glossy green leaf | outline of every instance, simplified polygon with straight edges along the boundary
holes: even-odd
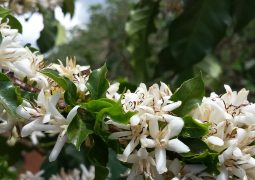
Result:
[[[0,6],[0,17],[2,17],[2,18],[6,16],[12,12],[8,9],[4,8]]]
[[[171,98],[171,100],[176,101],[182,101],[182,105],[177,109],[173,112],[180,116],[182,117],[188,114],[197,104],[201,103],[202,99],[204,96],[205,92],[204,83],[201,75],[198,76],[184,82],[174,93]]]
[[[83,117],[83,120],[78,113],[76,116],[69,125],[67,131],[68,139],[71,143],[75,145],[78,150],[80,150],[80,148],[81,144],[85,141],[88,136],[89,135],[93,133],[93,131],[89,129],[88,128],[85,123],[84,121],[86,121],[86,117]]]
[[[255,5],[255,1],[253,0],[234,0],[233,3],[233,13],[234,25],[235,31],[239,31],[248,24],[251,20],[255,18],[255,10],[254,12]]]
[[[22,100],[21,101],[21,96],[19,92],[15,86],[14,86],[10,80],[5,74],[1,73],[0,74],[0,104],[6,109],[8,113],[14,117],[16,117],[17,116],[16,111],[16,109],[20,104]]]
[[[128,37],[128,46],[127,48],[131,55],[132,66],[135,71],[137,81],[144,80],[148,80],[149,76],[149,64],[148,60],[151,55],[150,48],[149,40],[149,36],[156,30],[155,23],[155,19],[158,14],[160,1],[148,0],[146,1],[141,1],[137,3],[137,4],[131,12],[129,21],[126,24],[126,30]]]
[[[0,17],[2,18],[1,23],[8,22],[8,24],[12,29],[16,29],[20,32],[18,33],[22,33],[22,27],[21,23],[17,20],[17,18],[11,15],[11,11],[8,9],[6,9],[2,7],[0,7]]]
[[[54,17],[54,16],[53,12],[49,11],[45,11],[44,10],[43,15],[44,20],[43,18],[44,27],[42,31],[40,32],[40,36],[38,40],[37,39],[37,44],[39,48],[41,53],[44,53],[48,51],[54,47],[56,41],[57,33],[58,30],[57,25],[58,23]]]
[[[105,97],[107,89],[108,89],[109,85],[109,83],[106,77],[107,72],[107,68],[106,65],[105,65],[100,68],[92,71],[87,82],[87,87],[90,93],[92,99],[96,99]]]
[[[75,9],[75,0],[64,0],[62,8],[63,13],[65,14],[70,13],[71,17],[73,17]]]
[[[181,154],[182,158],[183,161],[185,162],[192,163],[203,164],[207,166],[207,170],[208,172],[217,174],[219,173],[218,168],[218,155],[220,154],[214,151],[210,150],[206,143],[199,139],[195,138],[180,138],[180,140],[190,148],[190,152]]]
[[[160,62],[158,66],[158,70],[169,69],[173,69],[180,72],[185,69],[189,69],[193,65],[197,63],[202,60],[207,53],[215,47],[224,36],[227,28],[230,21],[230,16],[231,0],[196,0],[194,1],[188,1],[185,7],[184,12],[171,23],[169,27],[169,35],[168,46],[161,52],[160,57]]]
[[[121,174],[125,173],[127,170],[127,169],[124,165],[123,166],[117,158],[117,155],[113,150],[109,149],[109,155],[108,160],[109,158],[108,164],[107,166],[109,167],[111,176],[110,175],[109,180],[114,180],[118,179],[119,180],[123,179],[123,180],[127,178],[123,177],[121,177]]]
[[[75,105],[77,98],[77,88],[75,84],[70,80],[67,78],[63,76],[61,76],[54,70],[49,69],[45,69],[41,71],[41,73],[47,76],[55,81],[60,86],[65,90],[64,97],[66,102],[71,105]]]
[[[109,171],[106,167],[108,160],[108,147],[107,145],[99,136],[93,135],[94,144],[92,148],[89,151],[88,157],[91,164],[95,165],[95,179],[98,180],[102,180],[107,179],[107,178]]]
[[[113,121],[120,123],[127,124],[132,116],[136,113],[132,112],[129,112],[125,113],[120,102],[116,102],[112,100],[105,98],[101,98],[103,99],[93,100],[89,101],[89,102],[82,105],[81,107],[86,109],[87,110],[96,114],[96,116],[95,129],[99,129],[101,124],[104,120],[105,117],[107,116],[111,117]]]
[[[13,29],[17,29],[19,33],[22,33],[22,27],[21,23],[17,20],[18,19],[11,15],[6,15],[2,20],[2,22],[8,22],[8,25]]]
[[[96,165],[95,168],[95,180],[103,180],[107,179],[109,173],[109,169],[107,167],[103,166]]]
[[[184,126],[179,136],[185,137],[196,138],[200,138],[208,134],[209,123],[200,123],[195,120],[190,116],[186,116],[183,118],[184,122]]]

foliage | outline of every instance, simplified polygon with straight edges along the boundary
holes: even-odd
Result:
[[[15,171],[10,169],[6,160],[4,159],[6,158],[1,157],[0,160],[0,167],[1,171],[0,174],[0,178],[4,180],[13,179],[17,178],[16,177],[16,173]]]
[[[200,103],[205,94],[204,89],[204,83],[202,79],[202,75],[201,75],[199,76],[198,76],[186,81],[176,90],[171,98],[174,101],[181,101],[182,103],[181,107],[176,110],[174,112],[180,116],[184,116],[188,114],[192,109]]]
[[[64,147],[58,158],[53,164],[45,160],[41,168],[46,171],[43,177],[48,178],[59,171],[63,166],[67,171],[82,164],[95,166],[95,179],[106,179],[111,172],[111,179],[120,179],[120,175],[131,165],[127,163],[120,164],[116,159],[126,159],[118,154],[129,151],[131,155],[139,155],[141,149],[146,150],[148,157],[155,159],[157,173],[158,155],[159,150],[165,156],[165,160],[171,160],[177,158],[184,164],[198,164],[206,166],[206,172],[216,176],[225,165],[219,162],[220,157],[228,147],[231,141],[227,139],[222,150],[217,151],[208,138],[218,133],[213,132],[216,119],[209,121],[194,118],[193,113],[206,97],[206,92],[216,88],[223,81],[239,86],[248,86],[254,92],[254,51],[245,47],[254,46],[255,28],[253,8],[255,5],[253,1],[207,0],[179,0],[171,1],[157,0],[121,2],[116,0],[108,0],[106,6],[91,6],[91,20],[86,31],[73,31],[78,34],[69,44],[58,47],[59,53],[78,53],[78,62],[89,62],[95,67],[99,66],[108,58],[109,77],[106,65],[91,71],[88,77],[82,77],[80,70],[80,65],[62,67],[72,69],[71,78],[63,76],[57,69],[36,66],[35,76],[44,77],[50,85],[49,87],[40,87],[35,83],[31,85],[31,80],[36,81],[35,77],[27,77],[19,79],[19,73],[13,75],[11,71],[15,66],[7,66],[14,62],[8,61],[7,65],[1,65],[0,82],[0,104],[4,109],[1,116],[6,113],[16,120],[15,125],[11,126],[12,131],[5,134],[18,141],[18,137],[33,129],[51,135],[45,135],[44,140],[51,143],[39,147],[38,151],[48,156],[48,152],[55,140],[55,135],[59,134],[58,139],[51,153],[57,152],[56,147]],[[43,13],[44,21],[44,27],[37,42],[42,53],[51,50],[56,44],[58,25],[52,10],[48,11],[40,6],[38,12]],[[224,117],[229,115],[228,124],[231,118],[237,123],[235,116],[246,112],[234,110],[248,105],[246,101],[239,106],[235,106],[233,101],[247,98],[235,98],[241,94],[226,88],[228,96],[234,95],[229,104],[221,95],[213,94],[213,98],[207,108],[219,98],[223,104]],[[9,24],[11,29],[17,29],[22,33],[22,27],[7,9],[0,8],[1,23],[5,22]],[[0,159],[0,178],[10,178],[15,176],[9,171],[6,159]],[[147,90],[142,84],[136,89],[138,82],[152,83],[165,80],[175,88],[173,95],[165,84],[151,86]],[[109,79],[119,80],[120,84],[118,99],[108,97],[113,87]],[[74,14],[74,0],[64,0],[61,6],[64,13]],[[224,132],[228,138],[236,135],[238,130],[253,126],[245,122],[245,126],[236,125],[230,133]],[[60,95],[64,105],[54,99],[55,87],[60,88]],[[169,139],[160,139],[166,132],[170,134],[179,128],[179,132]],[[165,147],[174,142],[178,142],[179,146],[167,151]],[[0,119],[0,128],[10,121],[5,117]],[[36,92],[27,92],[23,90],[28,87],[36,88]],[[19,121],[18,108],[23,116],[26,121]],[[36,57],[30,65],[36,64],[37,54],[29,53]],[[145,118],[146,126],[142,127],[141,117]],[[17,160],[21,153],[13,149]],[[80,84],[86,87],[84,91],[79,91]],[[1,152],[13,152],[5,147]],[[37,95],[41,89],[45,97]],[[12,159],[7,159],[11,165],[15,165]],[[178,148],[183,148],[183,153],[178,153]],[[148,144],[142,143],[142,139],[148,140]],[[114,140],[114,135],[119,136],[118,141]],[[69,47],[77,51],[72,52],[68,51]],[[20,61],[25,61],[22,56],[18,56]],[[15,145],[21,150],[26,147]],[[8,173],[1,175],[2,169]],[[77,76],[85,81],[76,80]],[[152,94],[144,96],[147,91]],[[221,77],[222,71],[227,74]],[[156,136],[153,132],[161,132]],[[137,145],[131,149],[138,139]],[[66,141],[71,144],[64,146]],[[121,78],[127,75],[129,79]],[[246,118],[237,117],[244,121]],[[137,105],[141,109],[134,109]],[[214,117],[220,116],[216,112]],[[4,38],[1,34],[1,43]],[[235,109],[230,112],[233,105]],[[148,131],[143,135],[144,129]],[[243,151],[243,147],[237,147]],[[62,146],[58,145],[63,142]]]
[[[10,80],[5,74],[1,73],[0,74],[0,84],[1,88],[0,93],[0,103],[8,112],[12,117],[16,117],[16,109],[20,104],[20,96],[21,96],[19,92],[17,87],[14,86]]]
[[[65,100],[68,104],[73,105],[74,105],[77,99],[77,88],[74,83],[67,78],[65,77],[60,76],[56,71],[49,69],[43,69],[45,70],[41,71],[42,73],[51,78],[57,83],[58,83],[60,87],[62,87],[65,91],[65,95],[64,93]]]

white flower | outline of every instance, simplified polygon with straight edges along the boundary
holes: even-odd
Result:
[[[113,133],[109,136],[110,139],[129,140],[130,140],[124,151],[122,155],[119,155],[119,159],[120,159],[125,162],[126,160],[127,162],[128,157],[132,152],[138,145],[140,141],[140,138],[146,133],[148,124],[144,121],[133,124],[132,123],[130,124],[125,125],[117,123],[111,120],[110,120],[106,123],[109,125],[111,124],[117,127],[120,131]],[[136,115],[131,118],[131,119],[135,119],[138,118],[137,115]]]
[[[38,173],[34,174],[32,172],[28,171],[25,173],[20,175],[20,176],[19,180],[45,180],[43,179],[45,178],[41,177],[44,172],[45,171],[39,171]]]
[[[159,175],[155,168],[155,162],[151,155],[148,153],[146,149],[142,148],[141,148],[134,154],[130,155],[127,161],[129,163],[133,163],[132,168],[127,179],[127,180],[142,179],[145,177],[145,179],[153,179],[158,180],[162,179],[163,180],[163,176]]]
[[[119,100],[120,96],[121,95],[117,93],[117,92],[119,88],[120,83],[113,83],[115,84],[111,84],[109,88],[108,88],[106,93],[106,97],[110,99]]]
[[[94,180],[95,176],[95,167],[93,166],[91,166],[89,170],[84,166],[86,165],[81,164],[80,167],[82,171],[81,180]]]
[[[255,174],[255,160],[250,154],[246,154],[239,148],[238,148],[236,144],[233,144],[227,149],[219,156],[219,160],[221,165],[221,173],[218,175],[217,180],[220,180],[229,179],[229,177],[243,179],[250,179],[254,178]]]
[[[70,171],[67,172],[66,173],[62,167],[59,173],[60,174],[53,175],[48,179],[51,180],[93,180],[95,177],[95,167],[93,166],[91,166],[89,170],[84,166],[86,165],[81,164],[80,167],[81,170],[77,169],[74,169]],[[38,173],[34,174],[32,172],[28,171],[25,173],[20,175],[19,180],[44,180],[44,178],[42,176],[44,172],[45,171],[39,171]]]
[[[132,111],[137,113],[130,120],[129,125],[124,125],[116,123],[112,121],[107,122],[107,124],[111,124],[118,128],[117,132],[112,133],[110,138],[122,140],[131,139],[131,140],[126,147],[122,155],[119,155],[119,160],[126,161],[133,154],[131,154],[139,144],[144,148],[154,148],[155,152],[154,151],[156,162],[156,168],[158,173],[161,174],[167,171],[166,164],[167,157],[166,156],[166,149],[174,152],[181,153],[188,152],[189,148],[184,144],[180,141],[174,137],[178,135],[181,131],[183,127],[184,123],[182,119],[173,115],[172,111],[177,108],[181,105],[181,101],[175,102],[170,100],[172,94],[170,90],[167,85],[163,83],[159,86],[156,84],[152,85],[147,91],[147,87],[142,83],[137,89],[134,93],[127,91],[123,96],[121,100],[122,105],[125,112]],[[116,100],[114,97],[118,96],[117,92],[118,88],[118,85],[114,85],[109,88],[108,92],[108,97]],[[159,128],[159,123],[161,123],[162,128]]]
[[[52,116],[54,117],[57,116],[61,116],[61,114],[57,111],[56,107],[55,107],[60,98],[61,94],[55,94],[51,96],[46,96],[43,89],[42,89],[39,94],[35,105],[26,101],[22,101],[24,102],[17,108],[17,114],[18,114],[25,119],[30,120],[32,120],[32,122],[23,127],[23,129],[21,133],[22,136],[26,136],[32,133],[30,126],[35,126],[36,123],[45,123],[49,122]],[[39,129],[38,129],[40,132],[40,127]]]
[[[23,46],[22,46],[18,40],[17,35],[18,37],[18,30],[14,29],[11,29],[8,23],[9,22],[5,23],[0,22],[2,23],[0,25],[0,30],[2,37],[2,41],[0,45],[0,58],[1,60],[0,67],[3,68],[7,67],[8,69],[8,63],[21,59],[25,57],[26,57],[26,51]],[[0,21],[2,21],[2,19],[0,19]]]
[[[90,66],[81,66],[76,64],[76,60],[71,58],[66,58],[66,65],[65,67],[61,61],[59,61],[59,64],[53,64],[49,67],[51,68],[58,71],[59,74],[68,78],[73,81],[76,85],[79,91],[83,92],[87,91],[87,87],[85,85],[89,77],[90,70]]]
[[[30,135],[36,131],[42,132],[41,131],[53,134],[59,133],[57,141],[50,155],[49,160],[54,161],[58,156],[67,139],[66,131],[70,123],[77,113],[79,106],[75,106],[69,113],[66,118],[62,116],[56,108],[56,105],[60,97],[60,94],[57,94],[47,97],[42,90],[38,95],[37,106],[33,106],[25,101],[22,105],[18,107],[17,112],[19,115],[28,120],[32,120],[31,122],[25,125],[22,129],[21,133],[22,137]]]
[[[30,138],[32,142],[34,145],[38,145],[39,141],[38,138],[45,137],[45,134],[43,132],[39,131],[33,131],[30,136]]]
[[[213,92],[209,98],[203,98],[202,104],[196,109],[191,113],[193,117],[201,122],[208,122],[211,124],[208,137],[207,136],[205,140],[211,148],[219,152],[230,146],[233,141],[236,141],[237,132],[241,127],[250,125],[255,124],[255,108],[254,110],[255,105],[250,103],[247,99],[248,94],[247,90],[243,89],[237,93],[236,91],[232,91],[228,85],[225,85],[226,93],[221,96],[219,96]]]
[[[150,129],[150,136],[153,138],[148,138],[144,136],[141,140],[142,147],[149,148],[155,148],[155,155],[157,171],[161,174],[167,171],[166,164],[166,159],[167,161],[166,154],[166,150],[173,151],[179,153],[185,153],[190,151],[189,147],[187,146],[179,140],[175,138],[171,139],[179,134],[184,124],[182,120],[179,121],[181,122],[174,121],[170,123],[162,130],[159,129],[158,123],[154,119],[155,123],[151,123],[149,127]],[[153,120],[149,121],[153,122]]]
[[[201,180],[205,179],[209,180],[210,179],[214,179],[212,176],[205,172],[206,168],[206,166],[201,164],[184,164],[176,158],[173,160],[168,162],[169,166],[168,167],[169,171],[175,176],[171,179],[174,180],[184,180],[188,179],[193,180]]]
[[[11,117],[8,113],[1,104],[0,107],[0,134],[3,133],[7,132],[12,130],[15,124],[15,118]]]

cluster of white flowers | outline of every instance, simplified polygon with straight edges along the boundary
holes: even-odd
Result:
[[[227,85],[225,85],[226,93],[220,96],[214,93],[212,93],[210,97],[205,97],[199,107],[192,112],[193,117],[202,122],[209,122],[210,126],[209,135],[203,140],[208,144],[210,148],[220,153],[219,159],[220,165],[220,174],[216,179],[221,180],[232,178],[243,179],[254,179],[255,175],[255,160],[253,157],[255,154],[255,146],[252,144],[255,139],[255,104],[248,102],[247,97],[249,92],[244,89],[238,92],[234,91]]]
[[[40,72],[44,67],[44,63],[43,56],[36,53],[32,53],[29,48],[25,48],[18,42],[18,31],[10,28],[5,22],[0,25],[0,30],[2,37],[2,41],[0,45],[0,57],[1,61],[0,66],[0,70],[8,74],[10,72],[14,78],[22,81],[26,81],[26,85],[30,86],[33,88],[41,89],[37,99],[35,102],[29,102],[25,100],[23,102],[17,109],[17,114],[21,116],[24,120],[25,125],[22,129],[21,134],[22,138],[30,135],[33,143],[38,144],[38,137],[44,137],[44,131],[52,135],[59,134],[56,144],[50,156],[50,161],[54,161],[57,157],[60,151],[67,140],[66,132],[69,124],[77,113],[78,106],[73,107],[73,108],[65,118],[59,111],[57,107],[58,102],[63,98],[64,90],[46,76]],[[77,87],[77,91],[87,96],[87,89],[85,85],[90,73],[90,67],[77,65],[75,59],[69,59],[67,58],[65,67],[62,63],[49,65],[48,68],[58,71],[59,74],[72,80]],[[13,117],[9,117],[8,113],[1,106],[0,123],[0,133],[3,133],[12,129],[15,124],[15,120]]]
[[[0,5],[7,7],[11,9],[17,14],[23,14],[29,12],[33,12],[38,11],[39,7],[42,7],[46,9],[50,9],[52,10],[56,7],[62,4],[63,2],[63,0],[13,0],[15,1],[9,0],[1,0],[0,3]]]
[[[110,136],[111,139],[117,139],[127,144],[123,153],[117,157],[122,161],[125,162],[133,163],[133,167],[129,177],[130,180],[137,176],[144,176],[157,179],[162,178],[161,174],[168,172],[166,150],[178,153],[186,153],[190,151],[189,147],[187,146],[177,138],[176,138],[181,131],[184,125],[183,119],[174,115],[172,111],[181,105],[181,101],[174,102],[170,100],[172,93],[166,84],[162,83],[159,85],[155,84],[148,88],[143,84],[141,84],[134,93],[128,91],[121,96],[117,92],[119,84],[117,83],[112,85],[107,92],[107,97],[116,100],[121,97],[121,103],[125,112],[130,111],[137,112],[136,115],[132,116],[129,123],[125,125],[117,123],[112,120],[108,120],[107,124],[113,126],[119,130],[117,132],[113,132]]]
[[[91,166],[89,170],[82,164],[81,163],[80,168],[82,170],[76,169],[71,170],[73,171],[68,171],[68,173],[65,172],[64,169],[61,169],[60,173],[55,175],[52,175],[49,180],[93,180],[95,177],[95,167],[93,166]],[[35,174],[31,173],[33,172],[28,171],[25,173],[20,175],[19,180],[44,180],[44,178],[42,176],[44,172],[42,171],[39,172]]]
[[[121,124],[108,117],[106,123],[111,134],[108,138],[118,140],[124,148],[122,154],[118,154],[118,159],[126,163],[131,163],[132,167],[129,172],[128,179],[167,179],[181,180],[190,179],[194,180],[211,179],[223,180],[232,179],[255,179],[255,144],[255,105],[247,100],[248,91],[244,89],[238,92],[232,91],[230,87],[225,85],[226,93],[222,95],[211,93],[210,97],[204,97],[201,104],[196,107],[189,115],[198,122],[209,124],[209,133],[202,139],[210,149],[218,153],[219,167],[220,173],[217,177],[207,173],[207,167],[203,164],[186,164],[179,154],[189,152],[190,148],[181,141],[180,134],[184,126],[184,121],[173,112],[182,105],[181,101],[170,100],[173,94],[167,85],[161,82],[161,85],[155,84],[148,88],[142,82],[134,92],[128,91],[123,94],[118,93],[119,83],[112,84],[108,89],[106,94],[107,98],[121,103],[124,112],[135,112],[127,124]],[[34,144],[38,144],[38,138],[46,136],[46,132],[51,136],[59,135],[56,143],[49,157],[50,161],[55,161],[67,140],[67,129],[77,113],[79,105],[68,106],[69,110],[61,109],[61,102],[66,107],[64,97],[65,90],[54,81],[43,74],[42,70],[49,69],[56,71],[59,75],[69,79],[76,85],[80,103],[88,97],[89,92],[86,86],[91,71],[89,66],[78,66],[74,58],[67,58],[65,66],[60,60],[58,64],[51,64],[46,66],[42,55],[33,52],[28,48],[22,46],[18,40],[18,31],[9,27],[8,22],[2,23],[0,25],[1,40],[0,47],[0,71],[8,75],[15,85],[19,85],[23,90],[27,87],[38,94],[37,98],[32,101],[24,100],[16,111],[18,117],[12,117],[3,105],[0,105],[0,133],[10,132],[14,130],[17,123],[16,134],[20,128],[20,134],[23,138],[29,136]],[[58,175],[52,176],[51,180],[66,179],[94,179],[94,167],[89,171],[81,165],[82,174],[77,168],[67,174],[63,171]],[[35,174],[28,172],[20,176],[20,179],[42,179],[42,172]]]

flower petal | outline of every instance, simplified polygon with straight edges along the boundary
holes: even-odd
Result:
[[[77,111],[79,107],[78,105],[76,106],[68,113],[67,118],[66,118],[68,123],[70,123],[76,115],[77,113]]]
[[[157,148],[156,147],[155,152],[156,168],[159,174],[162,174],[167,171],[166,164],[166,153],[165,149],[161,148]]]
[[[50,162],[52,162],[56,160],[59,154],[67,140],[67,135],[65,135],[63,136],[59,135],[56,143],[53,149],[50,154],[49,159]]]
[[[190,151],[189,147],[184,144],[184,143],[177,139],[171,139],[173,140],[169,140],[167,143],[167,150],[172,151],[179,153],[186,153]]]
[[[224,145],[224,141],[220,138],[215,136],[209,136],[207,139],[208,142],[214,145],[219,146],[223,146]]]

